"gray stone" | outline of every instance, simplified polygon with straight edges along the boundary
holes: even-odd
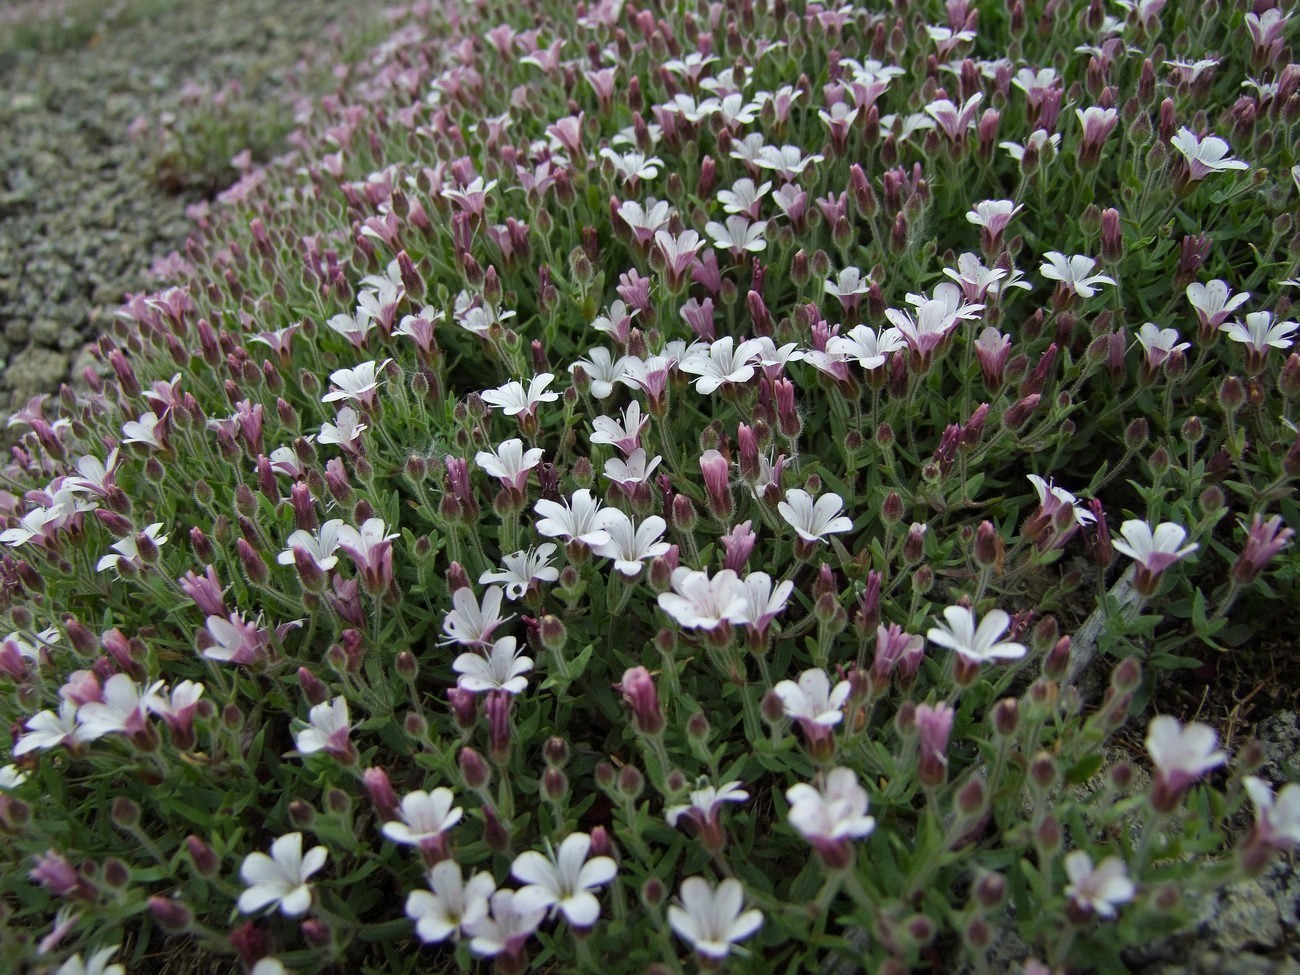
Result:
[[[22,403],[43,392],[49,392],[57,388],[67,375],[69,358],[66,354],[37,346],[31,346],[15,355],[11,364],[4,372],[5,383],[12,393],[12,402]]]

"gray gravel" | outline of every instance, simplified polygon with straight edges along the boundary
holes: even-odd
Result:
[[[142,147],[131,142],[127,129],[134,118],[184,111],[181,89],[187,82],[219,87],[233,80],[262,104],[287,104],[302,70],[298,65],[326,35],[325,27],[349,6],[328,0],[178,0],[166,6],[154,0],[126,0],[126,16],[110,24],[85,44],[63,51],[0,50],[0,363],[0,411],[67,380],[82,348],[109,321],[126,293],[145,289],[153,260],[183,246],[188,226],[183,210],[198,197],[169,195],[150,182]]]

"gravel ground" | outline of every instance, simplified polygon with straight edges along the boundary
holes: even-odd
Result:
[[[0,363],[0,410],[17,405],[82,371],[82,350],[111,317],[126,293],[144,290],[152,260],[183,246],[187,231],[184,210],[198,195],[169,195],[149,180],[145,149],[127,134],[132,119],[186,111],[183,86],[198,84],[216,88],[235,80],[258,104],[288,106],[300,62],[346,5],[320,0],[127,0],[110,23],[69,49],[43,51],[0,44]],[[33,3],[28,17],[51,17]],[[25,12],[11,7],[1,12],[11,19]]]

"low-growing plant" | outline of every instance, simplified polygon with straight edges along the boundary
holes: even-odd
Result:
[[[1258,778],[1263,750],[1169,713],[1161,695],[1179,671],[1236,652],[1291,608],[1300,357],[1290,350],[1300,73],[1284,43],[1290,15],[1271,4],[975,3],[896,2],[890,11],[784,3],[599,3],[420,4],[295,133],[296,158],[250,169],[198,221],[186,250],[160,265],[176,286],[132,297],[98,350],[113,378],[36,400],[13,418],[27,430],[10,466],[0,577],[12,634],[0,647],[14,757],[2,781],[4,939],[32,966],[62,973],[143,968],[170,936],[255,972],[542,970],[902,971],[964,962],[982,972],[1002,931],[1024,940],[1024,969],[1124,971],[1124,951],[1187,923],[1198,892],[1256,872],[1300,838],[1300,791]]]

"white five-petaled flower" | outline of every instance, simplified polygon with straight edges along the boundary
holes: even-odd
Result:
[[[1091,911],[1104,918],[1115,918],[1117,906],[1132,900],[1136,892],[1135,886],[1128,877],[1125,863],[1117,856],[1110,856],[1095,866],[1086,851],[1076,850],[1066,855],[1064,863],[1066,872],[1070,882],[1063,892],[1080,908]]]
[[[137,563],[141,560],[135,535],[129,535],[114,543],[111,547],[115,554],[104,555],[98,562],[96,567],[97,571],[103,571],[110,568],[116,568],[122,559]],[[158,534],[164,525],[160,522],[148,525],[142,533],[150,539],[154,545],[159,547],[167,542],[169,536]]]
[[[94,739],[92,729],[77,723],[78,704],[65,698],[60,704],[58,713],[45,709],[30,718],[24,724],[28,732],[19,738],[12,751],[13,757],[19,757],[33,750],[46,750],[70,743],[74,745]]]
[[[676,827],[683,814],[695,819],[706,821],[715,817],[721,804],[727,802],[744,802],[750,798],[749,793],[744,790],[740,781],[731,781],[716,788],[703,782],[690,793],[690,803],[671,805],[664,812],[666,822],[671,826]]]
[[[485,571],[479,578],[479,584],[504,583],[507,597],[513,600],[521,598],[534,580],[541,582],[556,582],[559,577],[559,570],[550,565],[550,559],[557,547],[554,543],[545,543],[536,547],[502,556],[502,569]]]
[[[530,472],[541,462],[544,452],[541,448],[523,449],[523,441],[515,437],[502,442],[493,452],[481,451],[476,453],[475,460],[479,467],[491,476],[497,478],[503,485],[516,491],[524,491]]]
[[[295,742],[298,752],[305,756],[327,750],[333,751],[346,749],[351,729],[347,699],[340,694],[331,701],[323,702],[312,707],[309,712],[307,725],[295,731]]]
[[[855,359],[862,368],[869,371],[883,367],[891,354],[904,348],[906,344],[902,334],[897,328],[892,327],[877,331],[862,323],[853,327],[846,336],[836,336],[829,339],[825,350],[830,354]]]
[[[1219,278],[1206,283],[1192,282],[1186,287],[1186,296],[1196,312],[1198,318],[1203,325],[1210,329],[1219,328],[1235,310],[1249,299],[1251,292],[1242,292],[1232,295],[1228,284]]]
[[[157,429],[160,423],[160,419],[152,410],[143,414],[136,419],[125,422],[122,427],[122,432],[124,436],[123,443],[141,443],[151,447],[162,449],[165,445],[162,438]]]
[[[0,768],[0,791],[9,791],[16,788],[26,781],[28,777],[27,773],[19,769],[16,765],[11,764]]]
[[[541,373],[531,379],[527,391],[519,381],[511,381],[495,389],[483,391],[480,396],[487,405],[499,408],[506,416],[532,416],[540,403],[556,401],[560,394],[546,390],[554,378],[553,374]]]
[[[1218,748],[1217,733],[1210,725],[1193,721],[1184,726],[1174,716],[1158,715],[1149,724],[1145,746],[1157,771],[1158,785],[1162,785],[1172,793],[1179,793],[1209,771],[1226,763],[1228,755]]]
[[[323,396],[321,401],[326,403],[344,400],[354,400],[368,407],[373,403],[374,393],[383,383],[378,374],[393,360],[387,359],[380,364],[370,360],[350,369],[339,369],[331,374],[330,381],[337,388]]]
[[[126,968],[120,963],[109,964],[109,960],[120,949],[119,944],[96,951],[84,962],[81,953],[75,954],[58,968],[54,975],[126,975]]]
[[[735,256],[748,252],[762,252],[766,247],[766,241],[763,235],[768,225],[768,221],[762,220],[751,223],[749,219],[741,215],[732,215],[727,218],[725,224],[714,221],[708,222],[705,229],[717,248],[728,250]]]
[[[593,431],[590,437],[591,444],[611,444],[627,456],[639,449],[640,433],[649,421],[649,416],[642,414],[638,400],[632,400],[623,410],[620,419],[604,416],[598,416],[593,419]]]
[[[532,850],[521,853],[514,861],[511,872],[515,878],[526,883],[515,894],[515,907],[524,912],[556,907],[575,928],[590,928],[598,920],[600,912],[599,902],[591,889],[610,883],[617,871],[615,861],[606,855],[587,859],[592,840],[586,833],[573,833],[565,838],[557,851],[548,848],[547,856]]]
[[[113,733],[132,733],[143,728],[147,719],[147,701],[164,686],[164,681],[158,681],[145,688],[140,688],[127,674],[116,674],[106,681],[102,690],[102,700],[85,702],[77,711],[77,720],[82,730],[82,740],[91,740]]]
[[[601,513],[603,526],[609,535],[609,541],[593,547],[594,554],[613,559],[616,571],[632,579],[640,574],[644,561],[663,555],[669,551],[670,544],[661,540],[666,528],[666,521],[658,516],[649,516],[638,525],[625,513],[615,508],[605,508]]]
[[[1048,252],[1045,256],[1045,262],[1040,268],[1040,273],[1046,278],[1060,282],[1060,287],[1085,299],[1093,296],[1096,292],[1096,285],[1116,285],[1115,280],[1107,275],[1091,273],[1096,265],[1095,259],[1084,255],[1067,256],[1058,252]]]
[[[493,957],[504,952],[517,950],[538,927],[546,915],[546,908],[528,908],[519,900],[517,892],[510,890],[498,890],[490,897],[490,915],[465,922],[464,929],[471,937],[470,948],[475,954],[486,957]]]
[[[806,670],[799,675],[798,682],[783,679],[773,690],[782,703],[787,717],[813,725],[828,728],[840,723],[843,718],[843,709],[851,692],[851,686],[848,681],[839,681],[833,689],[826,671],[818,668]]]
[[[1153,532],[1149,524],[1143,520],[1133,519],[1122,523],[1120,531],[1124,541],[1114,540],[1112,544],[1115,550],[1133,559],[1149,571],[1157,574],[1175,562],[1198,549],[1198,544],[1182,546],[1187,531],[1181,526],[1169,521],[1158,525]]]
[[[811,841],[834,841],[865,838],[875,829],[875,819],[868,815],[868,795],[860,784],[856,773],[849,768],[837,767],[826,772],[824,780],[818,784],[799,783],[786,790],[786,801],[791,805],[787,816],[790,823],[802,836]]]
[[[734,570],[724,569],[711,579],[706,571],[698,571],[681,566],[673,570],[671,581],[673,591],[661,593],[658,597],[658,606],[686,628],[714,629],[726,622],[740,622],[746,607],[745,593]]]
[[[334,553],[340,548],[340,532],[345,523],[339,519],[332,519],[320,525],[314,533],[300,528],[289,535],[286,545],[286,549],[277,555],[277,563],[283,565],[295,565],[295,549],[302,549],[321,572],[326,572],[337,566],[338,558]]]
[[[437,943],[459,935],[487,917],[489,900],[495,891],[495,881],[488,872],[475,873],[466,883],[459,864],[454,859],[444,859],[429,871],[428,878],[431,891],[415,890],[408,895],[405,906],[405,914],[415,922],[417,936],[426,944]]]
[[[647,482],[651,474],[663,459],[658,455],[652,458],[648,458],[646,451],[638,447],[629,454],[625,460],[614,456],[605,462],[603,475],[629,493],[639,485]]]
[[[693,349],[678,363],[681,371],[698,376],[695,387],[700,394],[710,395],[724,383],[745,383],[753,377],[762,349],[762,343],[755,339],[744,341],[737,346],[733,337],[725,336],[709,344],[707,348]]]
[[[584,488],[577,491],[563,504],[545,499],[539,500],[534,506],[534,512],[543,517],[535,526],[538,532],[547,537],[562,537],[569,541],[577,541],[594,549],[609,542],[611,534],[604,528],[603,508],[589,490]]]
[[[1249,163],[1228,157],[1231,149],[1225,140],[1216,136],[1209,136],[1202,139],[1186,127],[1182,127],[1176,135],[1171,138],[1170,143],[1183,155],[1188,165],[1191,181],[1198,181],[1210,173],[1231,170],[1249,170]]]
[[[296,832],[279,838],[272,843],[270,856],[256,851],[246,856],[241,866],[240,876],[248,887],[238,898],[238,908],[243,913],[254,913],[271,904],[278,904],[281,912],[288,917],[297,917],[306,913],[311,904],[312,892],[307,880],[324,866],[328,855],[325,846],[316,846],[304,855],[302,851],[302,833]]]
[[[459,822],[463,815],[463,809],[454,806],[454,796],[449,788],[437,788],[429,792],[419,790],[409,793],[402,798],[398,810],[400,821],[386,821],[382,827],[383,835],[394,842],[406,845],[418,845],[436,839]]]
[[[318,440],[322,444],[335,444],[351,450],[355,442],[368,427],[366,423],[361,423],[359,414],[352,407],[343,407],[336,416],[337,423],[326,422],[322,424]]]
[[[681,907],[670,905],[667,912],[670,926],[676,934],[691,945],[701,955],[714,960],[725,959],[735,944],[755,933],[763,924],[763,914],[757,909],[743,911],[744,889],[740,882],[733,878],[724,879],[715,889],[704,877],[695,876],[684,879],[680,888]]]
[[[968,662],[978,664],[986,661],[1019,659],[1027,653],[1027,648],[1020,643],[999,640],[1010,626],[1010,616],[1000,608],[989,611],[976,627],[974,612],[964,606],[950,606],[943,610],[947,625],[939,625],[928,630],[927,639],[940,646],[952,650]]]
[[[1300,326],[1294,321],[1272,321],[1272,313],[1268,311],[1261,311],[1246,314],[1244,324],[1237,321],[1228,322],[1220,326],[1220,331],[1224,332],[1230,340],[1247,345],[1249,350],[1262,356],[1268,348],[1283,350],[1291,347],[1293,343],[1292,336]]]
[[[716,195],[718,202],[722,204],[726,213],[730,215],[742,215],[752,219],[757,219],[762,198],[771,190],[772,183],[766,182],[756,186],[753,180],[746,177],[736,181],[729,190],[719,190]]]
[[[636,388],[636,383],[630,373],[630,360],[627,355],[614,359],[608,349],[601,347],[596,347],[589,350],[587,359],[579,360],[568,367],[571,373],[578,367],[582,368],[590,383],[590,393],[596,400],[604,400],[613,393],[615,383],[620,383],[631,388]]]
[[[1153,322],[1146,322],[1139,329],[1136,337],[1146,354],[1148,366],[1153,369],[1158,367],[1166,361],[1174,351],[1182,352],[1191,347],[1189,342],[1178,342],[1180,336],[1175,328],[1161,328]]]
[[[1292,783],[1286,785],[1275,795],[1267,782],[1255,776],[1246,776],[1243,783],[1246,791],[1256,808],[1256,841],[1272,848],[1285,848],[1300,845],[1300,784]]]
[[[741,589],[745,602],[737,621],[756,631],[763,632],[784,609],[794,588],[794,583],[790,580],[781,581],[773,591],[771,576],[764,572],[754,572],[748,574],[742,582]]]
[[[463,690],[473,693],[500,691],[516,695],[521,693],[528,687],[526,674],[533,670],[534,659],[518,654],[516,637],[507,635],[495,641],[486,657],[477,652],[468,652],[460,654],[453,663],[452,670],[460,675],[457,685]]]
[[[815,499],[806,491],[801,489],[792,489],[786,492],[785,500],[778,503],[778,511],[786,522],[791,525],[803,540],[810,543],[823,542],[826,535],[851,531],[853,527],[852,519],[839,513],[843,510],[843,500],[838,494],[826,493]]]
[[[486,646],[491,640],[493,631],[504,621],[500,611],[502,603],[502,588],[490,585],[484,592],[481,604],[470,588],[458,588],[452,595],[453,609],[446,614],[443,623],[443,632],[451,642],[472,646]]]

